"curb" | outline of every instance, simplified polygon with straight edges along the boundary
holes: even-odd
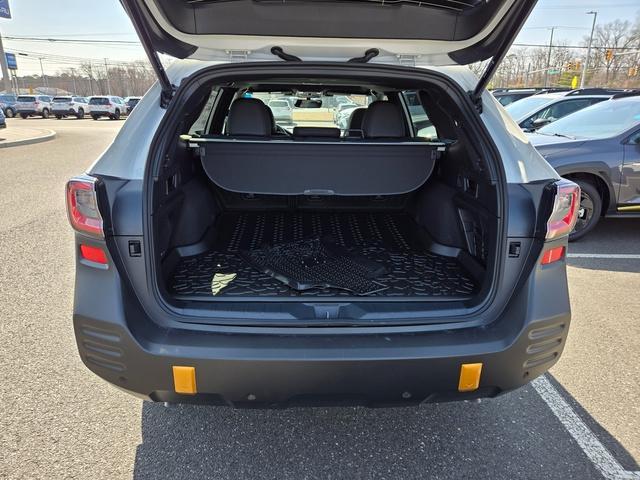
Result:
[[[47,141],[52,139],[56,137],[56,132],[52,130],[48,129],[42,129],[45,133],[42,135],[36,137],[32,137],[19,140],[0,142],[0,148],[6,148],[10,147],[28,145]]]

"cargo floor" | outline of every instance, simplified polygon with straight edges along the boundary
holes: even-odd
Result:
[[[467,299],[477,290],[474,281],[455,258],[439,255],[427,250],[425,240],[420,228],[410,216],[404,213],[330,212],[250,212],[224,213],[218,217],[213,229],[216,233],[211,250],[198,255],[180,259],[169,280],[170,291],[178,298],[212,298],[212,281],[215,274],[235,274],[233,280],[218,292],[216,297],[314,297],[354,296],[350,291],[326,287],[301,291],[295,290],[251,265],[244,257],[242,253],[270,245],[277,245],[309,238],[327,238],[354,253],[384,266],[386,272],[374,279],[385,287],[366,297],[443,297],[447,299]]]

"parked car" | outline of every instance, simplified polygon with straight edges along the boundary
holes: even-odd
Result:
[[[640,95],[622,94],[611,99],[579,111],[540,129],[535,133],[529,134],[532,142],[538,150],[563,177],[568,178],[580,185],[582,193],[577,223],[570,239],[577,240],[593,230],[601,217],[640,217]]]
[[[6,123],[6,119],[3,111],[0,108],[0,129],[3,129],[7,127]]]
[[[53,98],[51,107],[53,115],[58,119],[69,116],[74,116],[79,119],[84,118],[85,114],[90,112],[90,107],[86,98],[78,96],[59,96]]]
[[[40,116],[45,119],[49,117],[51,110],[51,97],[47,95],[21,95],[17,97],[16,106],[16,111],[20,116],[21,118],[25,119],[32,116]]]
[[[496,99],[504,106],[506,106],[512,103],[531,96],[545,93],[566,92],[571,90],[568,88],[551,88],[538,87],[534,88],[500,88],[492,90],[491,92]]]
[[[16,95],[12,94],[0,94],[0,108],[4,114],[8,118],[13,118],[16,114],[16,108],[15,106],[17,99]]]
[[[573,92],[560,93],[540,94],[526,98],[510,104],[505,108],[523,130],[528,131],[533,131],[579,110],[611,98],[612,94],[586,94],[580,91],[571,91]]]
[[[66,185],[67,204],[77,258],[73,323],[81,359],[94,373],[122,389],[156,402],[200,402],[240,406],[300,405],[348,401],[371,405],[404,404],[494,396],[521,386],[547,371],[561,356],[571,320],[564,253],[578,211],[579,186],[558,176],[485,89],[499,62],[490,63],[478,79],[465,64],[492,57],[501,59],[536,2],[507,0],[459,2],[455,9],[441,8],[441,2],[424,2],[401,8],[379,8],[368,2],[299,3],[265,2],[259,10],[229,8],[229,2],[203,2],[122,0],[159,78],[99,160]],[[291,132],[275,132],[266,104],[245,92],[275,95],[285,91],[318,102],[308,91],[363,95],[372,99],[364,111],[361,139],[344,138],[336,127],[297,127]],[[427,141],[417,136],[406,101],[407,92],[414,92],[439,135]],[[183,58],[162,69],[157,51]],[[239,62],[219,63],[231,51],[244,52]],[[375,47],[350,59],[366,37]],[[269,51],[282,62],[253,61]]]
[[[107,117],[112,120],[118,120],[127,113],[127,107],[123,98],[116,96],[92,96],[89,100],[90,115],[94,120],[98,120],[101,117]]]
[[[268,107],[273,114],[276,123],[289,125],[293,123],[292,109],[288,101],[284,100],[270,100],[268,103]]]
[[[126,107],[126,111],[127,115],[131,113],[131,112],[138,103],[140,101],[141,97],[126,97],[125,99]]]

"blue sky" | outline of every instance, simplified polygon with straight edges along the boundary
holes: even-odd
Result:
[[[12,20],[0,19],[0,31],[4,37],[16,36],[63,37],[67,38],[136,41],[137,37],[118,0],[9,0],[13,16]],[[548,43],[550,26],[561,26],[554,35],[558,42],[565,40],[572,44],[578,43],[590,30],[592,17],[584,13],[589,10],[598,10],[598,23],[605,23],[619,18],[633,21],[640,12],[640,0],[540,0],[517,40],[522,43]],[[131,45],[98,45],[56,44],[45,42],[31,42],[5,39],[5,50],[10,51],[18,50],[30,53],[28,57],[18,57],[20,73],[40,73],[38,54],[94,58],[97,64],[107,58],[112,62],[145,58],[141,46]],[[74,66],[73,59],[66,59],[71,63],[64,64],[61,59],[44,59],[45,71],[54,72],[62,67]]]

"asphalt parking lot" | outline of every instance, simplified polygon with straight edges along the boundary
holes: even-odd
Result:
[[[1,458],[0,478],[157,479],[161,478],[376,479],[451,478],[640,479],[640,280],[640,220],[612,219],[603,221],[594,233],[570,247],[569,274],[573,319],[570,336],[562,359],[549,374],[526,387],[493,400],[390,409],[334,408],[271,410],[233,410],[221,407],[171,406],[143,403],[103,383],[82,365],[75,348],[71,322],[73,283],[73,246],[64,206],[64,183],[69,177],[85,170],[111,141],[123,121],[9,119],[9,129],[23,122],[57,130],[57,137],[49,142],[0,150],[0,298],[0,361],[3,367],[0,407]]]

